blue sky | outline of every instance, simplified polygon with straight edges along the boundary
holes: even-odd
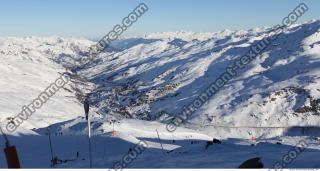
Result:
[[[1,23],[0,30],[0,36],[71,36],[93,38],[97,38],[101,37],[110,31],[116,24],[120,24],[123,18],[129,14],[141,1],[148,5],[149,10],[135,23],[124,34],[137,34],[166,31],[193,31],[197,32],[206,31],[216,31],[226,29],[234,30],[265,26],[270,26],[280,24],[283,17],[284,17],[301,2],[306,3],[310,9],[304,16],[299,19],[300,22],[315,19],[319,19],[320,13],[320,0],[301,1],[293,0],[270,0],[266,1],[258,0],[158,0],[146,0],[144,1],[132,0],[32,0],[0,0],[0,19]]]

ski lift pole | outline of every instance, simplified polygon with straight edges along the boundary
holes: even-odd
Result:
[[[160,143],[163,154],[165,154],[165,152],[161,141],[157,128],[156,130],[159,142]]]
[[[92,168],[92,156],[91,141],[91,126],[89,114],[89,110],[90,106],[89,105],[89,101],[87,97],[84,102],[84,107],[86,118],[88,125],[88,134],[89,150],[89,156],[90,168]]]
[[[49,145],[51,154],[51,167],[54,167],[55,166],[54,159],[53,151],[51,138],[50,125],[47,129],[49,141]]]
[[[92,156],[91,141],[91,128],[90,119],[88,116],[88,133],[89,147],[89,152],[90,164],[90,168],[92,168]]]

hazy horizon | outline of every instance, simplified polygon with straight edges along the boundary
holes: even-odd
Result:
[[[2,21],[2,26],[0,29],[0,37],[6,37],[10,36],[18,37],[35,36],[82,37],[92,39],[98,39],[106,34],[116,25],[121,23],[122,19],[128,15],[138,4],[142,2],[148,5],[149,9],[141,18],[124,33],[124,35],[138,35],[159,32],[175,32],[180,31],[203,32],[214,32],[226,29],[233,30],[245,30],[258,27],[273,26],[280,23],[283,17],[287,15],[289,11],[302,1],[291,1],[287,0],[281,1],[272,0],[267,2],[249,0],[241,1],[215,1],[201,0],[194,3],[191,1],[171,1],[165,0],[160,2],[147,0],[143,1],[134,0],[129,2],[119,1],[106,1],[96,0],[92,1],[76,0],[64,1],[60,0],[52,2],[36,0],[23,1],[14,0],[7,1],[0,6],[0,21]],[[306,14],[299,19],[298,23],[309,21],[313,19],[317,19],[320,13],[318,10],[320,6],[320,2],[313,0],[303,2],[311,8]]]

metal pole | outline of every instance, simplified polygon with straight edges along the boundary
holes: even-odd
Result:
[[[115,120],[112,120],[113,129],[112,130],[112,136],[115,136],[114,126]]]
[[[51,139],[50,126],[47,128],[48,133],[49,143],[49,144],[51,155],[51,167],[52,167],[56,166],[54,164],[54,158],[52,144]]]
[[[90,118],[88,115],[88,133],[89,147],[89,152],[90,164],[90,168],[92,168],[92,157],[91,142],[91,127]]]
[[[91,126],[89,113],[90,107],[89,97],[87,96],[84,101],[84,108],[86,119],[88,123],[88,136],[89,150],[89,154],[90,168],[92,168],[92,157],[91,142]]]
[[[164,149],[160,138],[157,128],[156,130],[159,141],[160,144],[163,152],[165,155]]]

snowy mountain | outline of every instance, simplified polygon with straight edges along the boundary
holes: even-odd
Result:
[[[231,63],[246,53],[251,45],[262,39],[271,28],[261,28],[247,31],[225,31],[213,33],[192,33],[188,32],[168,33],[160,33],[125,39],[115,42],[113,46],[122,50],[118,52],[100,54],[96,60],[77,72],[97,86],[93,96],[105,100],[96,102],[97,107],[101,113],[110,113],[129,118],[135,118],[147,120],[158,120],[163,121],[163,115],[168,116],[179,115],[184,107],[188,105],[208,87],[226,68]],[[273,126],[319,125],[320,121],[320,102],[319,75],[320,21],[314,21],[292,26],[282,34],[255,60],[244,68],[226,85],[203,106],[189,118],[189,122],[193,125]]]
[[[230,81],[205,103],[200,109],[193,113],[184,124],[173,133],[166,131],[165,126],[173,117],[181,115],[182,110],[203,92],[226,70],[227,66],[247,53],[250,47],[266,36],[272,28],[262,28],[234,31],[227,30],[210,33],[174,32],[156,33],[138,36],[125,36],[111,44],[112,48],[101,53],[85,65],[79,66],[81,59],[86,56],[89,47],[96,43],[87,39],[53,37],[41,38],[37,37],[15,38],[0,38],[0,96],[0,114],[2,127],[13,117],[18,114],[23,106],[28,104],[35,98],[63,73],[70,75],[72,81],[55,95],[39,110],[22,125],[17,132],[26,135],[21,137],[12,137],[13,141],[23,147],[24,165],[28,167],[47,167],[51,156],[40,147],[35,153],[46,157],[39,158],[40,165],[29,159],[34,146],[23,141],[35,141],[37,145],[44,146],[48,125],[55,136],[55,141],[61,148],[57,151],[62,157],[71,158],[77,150],[87,159],[84,136],[88,130],[83,114],[82,101],[86,95],[90,95],[93,134],[96,138],[95,167],[111,167],[133,144],[137,144],[140,140],[146,140],[150,146],[133,167],[208,167],[237,167],[244,157],[254,157],[256,153],[263,157],[268,167],[285,153],[300,139],[309,140],[312,154],[304,154],[310,158],[319,153],[316,145],[318,141],[305,135],[319,136],[320,108],[320,21],[311,21],[306,23],[293,25],[282,34],[259,56],[251,63],[247,65]],[[203,153],[205,143],[213,137],[225,139],[227,144]],[[264,142],[252,153],[244,153],[243,150],[249,150],[252,136],[259,137]],[[59,166],[61,167],[89,167],[78,159]],[[162,145],[157,140],[156,128],[164,142],[167,157],[163,157]],[[236,151],[238,158],[225,163],[220,161],[228,158]],[[208,164],[207,158],[213,158],[213,152],[223,156]],[[120,144],[118,148],[108,151],[105,144]],[[306,166],[306,159],[291,166],[295,167]],[[285,147],[271,145],[278,141],[280,136]],[[116,137],[112,136],[113,127],[112,122],[115,118]],[[157,157],[145,163],[153,155],[159,156],[163,162],[159,162]],[[196,157],[195,163],[184,162]],[[300,127],[306,128],[307,132],[301,132]],[[73,149],[72,154],[64,149]],[[308,166],[317,167],[313,164]]]
[[[132,118],[163,121],[173,116],[181,114],[182,109],[189,104],[207,88],[226,68],[231,63],[247,52],[249,47],[265,36],[271,28],[258,28],[245,31],[235,31],[225,30],[220,32],[208,33],[177,32],[157,33],[133,37],[126,37],[111,44],[118,51],[101,53],[87,64],[76,71],[79,79],[86,84],[94,84],[94,88],[91,92],[92,101],[98,113],[105,115],[112,115],[118,118]],[[269,126],[319,125],[319,103],[320,99],[319,78],[319,52],[320,40],[319,21],[312,21],[307,23],[292,26],[274,42],[254,61],[247,66],[204,105],[189,118],[189,122],[195,125]],[[74,67],[85,52],[94,43],[88,40],[72,38],[67,39],[54,37],[48,38],[27,37],[29,38],[7,38],[1,40],[2,68],[1,74],[5,76],[2,87],[3,92],[11,92],[15,84],[17,91],[34,88],[37,93],[47,84],[33,88],[32,83],[49,83],[58,74]],[[59,102],[70,101],[79,108],[82,99],[80,94],[75,90],[80,80],[69,90],[75,94],[79,102],[68,95]],[[22,103],[18,101],[13,105],[5,108],[3,112],[5,117],[12,113],[17,113]],[[19,97],[7,97],[6,101],[16,101]],[[27,97],[38,94],[26,90]],[[74,118],[75,113],[73,105],[70,110]],[[34,65],[39,66],[38,70],[43,72],[35,72]],[[21,88],[18,84],[22,84],[29,87]],[[15,72],[14,68],[19,68],[20,72]],[[28,99],[22,101],[26,104]],[[21,66],[21,60],[25,68]],[[0,104],[6,106],[6,102]],[[12,59],[11,63],[7,58]],[[21,95],[16,91],[17,96]]]
[[[71,40],[67,42],[60,38],[40,38],[30,37],[28,38],[2,38],[0,41],[0,52],[1,56],[0,61],[0,71],[1,75],[0,88],[0,96],[1,94],[0,106],[1,110],[0,114],[2,125],[6,124],[9,118],[15,116],[21,112],[23,106],[27,106],[43,91],[60,76],[59,75],[67,71],[66,69],[52,60],[52,56],[57,55],[57,61],[62,53],[73,53],[73,41],[77,42],[78,40]],[[72,119],[78,116],[82,113],[82,106],[75,97],[71,87],[67,86],[59,92],[52,98],[28,120],[22,125],[23,128],[30,129],[44,127],[54,123],[60,122],[66,120]]]

